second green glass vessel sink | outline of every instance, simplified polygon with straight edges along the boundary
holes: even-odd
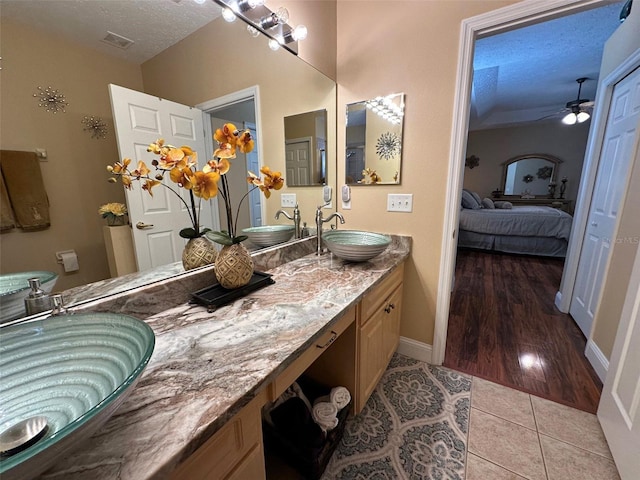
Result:
[[[36,321],[25,322],[0,328],[0,447],[5,451],[0,458],[0,479],[7,480],[32,478],[43,472],[61,458],[67,455],[106,422],[133,389],[150,358],[155,344],[154,332],[145,322],[132,317],[108,313],[89,313],[83,314],[55,316]],[[30,421],[38,425],[40,437],[14,449],[14,445],[4,441],[5,437],[13,439],[12,432]],[[42,428],[43,418],[47,426]]]
[[[388,246],[391,242],[391,237],[387,235],[371,232],[352,230],[329,230],[322,233],[322,239],[330,251],[336,256],[345,260],[356,262],[360,262],[369,260],[382,253]]]

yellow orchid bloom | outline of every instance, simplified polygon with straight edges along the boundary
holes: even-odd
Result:
[[[152,188],[157,185],[161,183],[160,181],[156,180],[149,179],[145,181],[146,182],[142,185],[142,189],[148,191],[151,196],[153,196]]]
[[[131,159],[127,158],[126,158],[121,162],[117,162],[112,166],[108,167],[108,170],[112,172],[112,173],[119,174],[125,173],[127,170],[128,165],[131,163]]]
[[[229,161],[225,158],[221,158],[220,162],[214,159],[210,160],[203,168],[203,173],[208,173],[213,171],[217,172],[222,175],[226,174],[229,170],[231,165]]]
[[[170,179],[175,183],[179,185],[188,190],[192,188],[194,180],[194,172],[188,167],[183,164],[175,167],[170,171]]]
[[[158,161],[158,167],[165,170],[169,170],[175,167],[185,156],[184,150],[172,147],[167,148],[163,148],[160,153],[160,157]]]
[[[236,144],[242,153],[247,153],[251,152],[254,148],[255,143],[251,136],[250,130],[246,130],[238,136]]]
[[[143,161],[139,161],[136,170],[134,170],[131,174],[138,179],[141,177],[147,176],[150,172],[150,170]]]
[[[236,143],[236,138],[238,134],[238,131],[236,127],[233,123],[227,123],[221,128],[217,129],[214,135],[214,139],[219,143],[229,143],[235,145]]]
[[[193,193],[197,196],[205,200],[208,200],[218,194],[218,181],[221,175],[217,172],[213,172],[205,173],[201,171],[194,172]]]
[[[162,149],[164,146],[164,139],[159,139],[155,141],[157,142],[152,143],[147,147],[147,151],[149,152],[153,152],[155,154],[160,154]]]
[[[121,178],[123,184],[126,189],[130,190],[132,189],[132,185],[131,178],[127,176],[123,175]]]
[[[235,146],[230,143],[220,143],[218,149],[214,152],[213,156],[219,158],[236,158],[235,150]]]

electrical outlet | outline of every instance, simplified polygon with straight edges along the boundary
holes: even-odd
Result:
[[[413,194],[388,194],[387,203],[387,211],[392,212],[412,212]]]
[[[287,193],[283,193],[282,195],[281,193],[281,207],[289,207],[293,208],[296,206],[297,202],[296,194]]]

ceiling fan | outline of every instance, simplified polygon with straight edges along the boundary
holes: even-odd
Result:
[[[562,111],[569,111],[562,119],[562,123],[569,125],[573,125],[577,123],[582,123],[586,121],[590,118],[590,112],[593,107],[594,102],[587,99],[580,99],[582,84],[589,78],[583,77],[576,79],[579,85],[578,93],[576,100],[570,101],[566,103],[566,108]]]
[[[590,113],[593,107],[594,102],[588,99],[584,99],[580,98],[582,85],[585,81],[590,80],[586,77],[582,77],[575,80],[579,85],[578,93],[576,99],[571,101],[567,102],[565,108],[553,114],[540,118],[539,120],[557,116],[563,114],[562,123],[569,125],[573,125],[577,123],[582,123],[586,121],[591,117]]]

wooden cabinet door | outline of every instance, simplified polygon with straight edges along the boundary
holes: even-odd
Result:
[[[358,413],[375,388],[379,379],[382,374],[385,367],[385,358],[383,348],[383,321],[385,313],[383,310],[379,310],[360,330],[359,367],[359,393],[358,397],[360,405],[356,406]]]
[[[387,366],[393,354],[396,350],[399,344],[401,311],[402,289],[402,285],[400,285],[383,305],[382,309],[384,313],[383,322],[383,349],[385,357],[384,368]]]

